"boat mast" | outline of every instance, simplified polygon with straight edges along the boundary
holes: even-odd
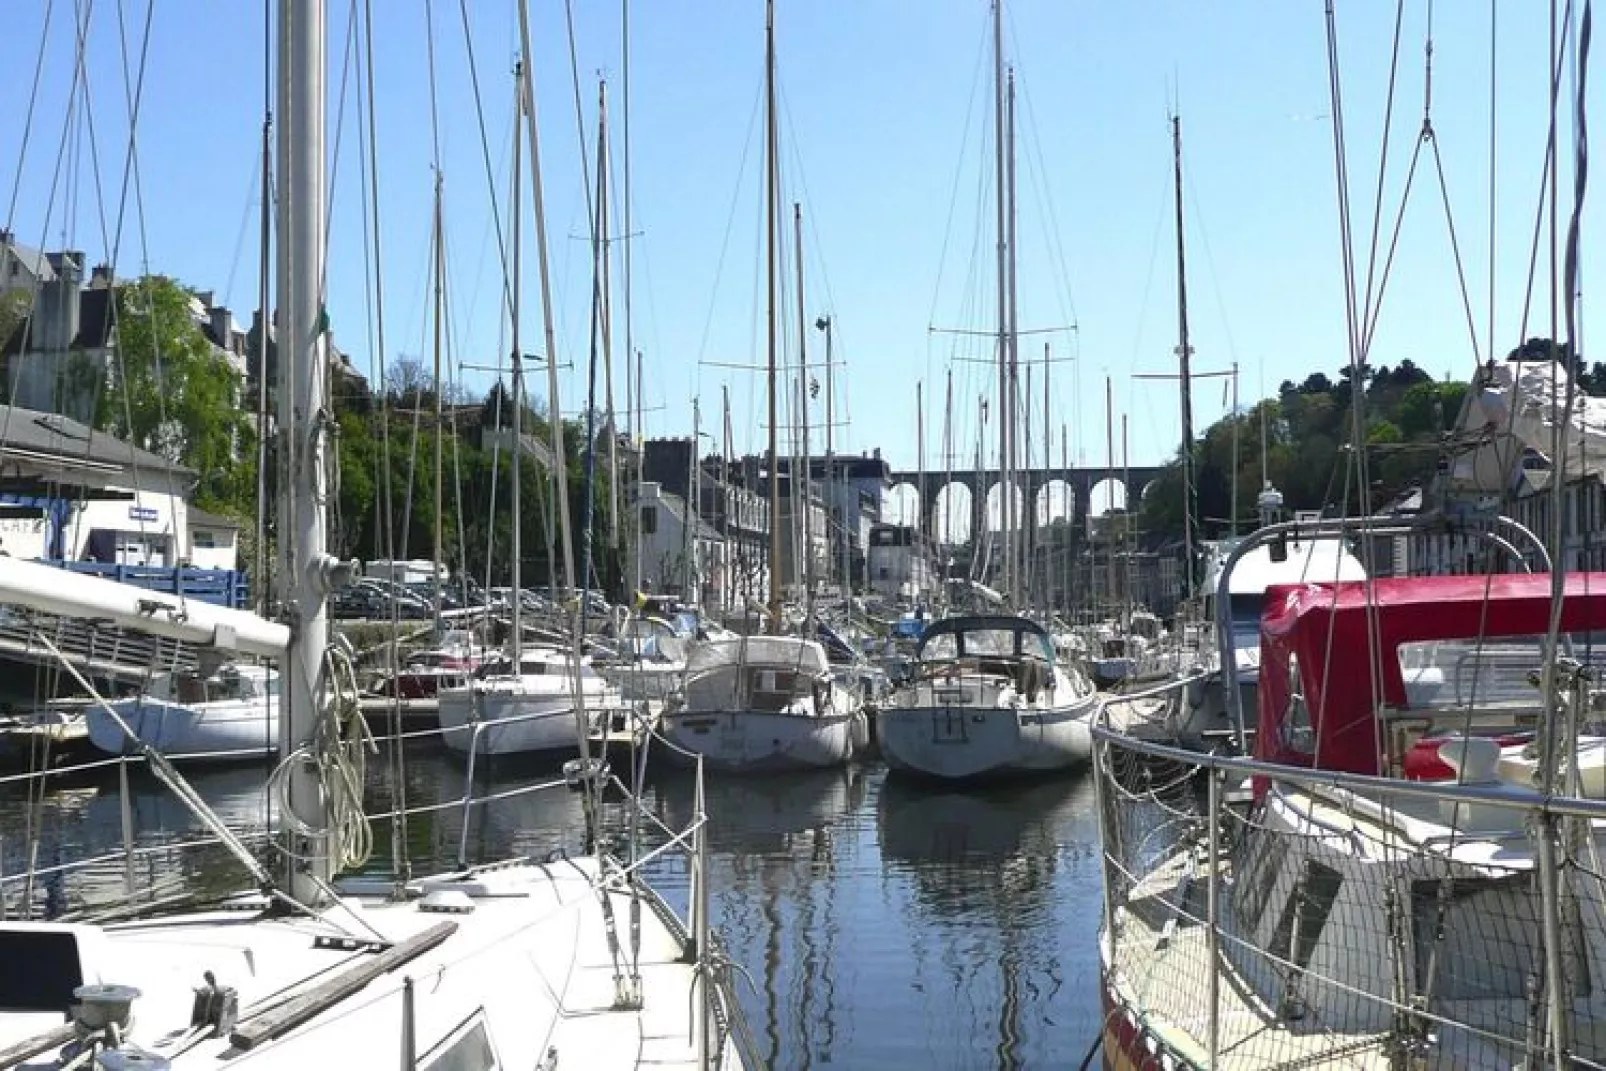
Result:
[[[800,387],[799,396],[801,420],[802,480],[801,484],[803,529],[805,604],[810,636],[813,634],[813,604],[815,585],[815,564],[812,539],[812,504],[811,500],[812,464],[809,430],[809,383],[807,353],[807,321],[803,314],[805,305],[803,237],[801,204],[794,201],[794,254],[796,273],[798,337],[799,341]]]
[[[1071,600],[1073,557],[1072,553],[1075,516],[1071,513],[1074,509],[1074,496],[1070,492],[1069,473],[1068,426],[1062,422],[1062,459],[1061,470],[1069,501],[1065,503],[1065,536],[1063,552],[1062,575],[1061,607],[1069,617],[1072,607]]]
[[[575,642],[583,643],[589,608],[589,595],[593,566],[596,459],[597,372],[599,361],[599,336],[606,333],[602,278],[606,271],[606,255],[602,241],[603,221],[606,211],[606,83],[603,79],[599,84],[599,115],[597,141],[597,196],[592,224],[593,277],[590,350],[588,362],[588,387],[585,420],[586,436],[584,462],[584,499],[582,505],[581,541],[582,553],[578,588],[583,593],[579,610],[579,633]]]
[[[328,637],[326,594],[334,561],[326,555],[327,445],[327,364],[323,318],[325,187],[325,0],[286,0],[281,7],[278,172],[279,240],[278,307],[281,315],[278,412],[285,428],[285,474],[280,545],[285,612],[291,626],[279,754],[289,757],[316,741],[322,719],[321,678]],[[332,869],[328,806],[317,772],[308,762],[291,762],[287,803],[300,830],[291,834],[286,887],[293,898],[307,905],[325,902]]]
[[[1043,473],[1046,480],[1051,470],[1052,462],[1052,426],[1050,420],[1050,388],[1051,344],[1045,340],[1044,346],[1043,401],[1042,419]],[[1052,594],[1053,582],[1052,551],[1053,545],[1050,539],[1042,554],[1042,578],[1046,589],[1046,607],[1051,613],[1053,604]],[[1052,507],[1052,495],[1045,492],[1042,531],[1052,535],[1050,514]]]
[[[268,579],[267,516],[270,502],[268,476],[269,454],[269,400],[268,369],[272,260],[272,197],[273,167],[272,144],[273,128],[271,67],[264,63],[261,185],[257,359],[258,392],[256,422],[257,497],[251,582],[255,592],[254,602],[259,616],[268,616],[272,592]],[[271,43],[271,7],[264,5],[264,48]],[[376,526],[376,536],[385,531],[382,524]]]
[[[1113,532],[1114,483],[1113,397],[1110,377],[1106,376],[1106,427],[1107,449],[1106,486],[1107,506],[1105,516],[1105,538],[1107,585],[1106,597],[1113,607],[1115,599],[1115,568]]]
[[[768,612],[770,633],[779,635],[781,628],[780,511],[777,428],[777,335],[778,289],[776,254],[778,234],[778,172],[775,96],[774,0],[766,0],[766,111],[767,297],[767,352],[768,452],[770,515]]]
[[[442,367],[444,300],[443,188],[443,174],[437,169],[435,177],[433,228],[434,236],[433,341],[434,419],[434,521],[433,525],[432,612],[434,635],[440,638],[442,627],[442,599],[445,587],[441,575],[444,560],[443,487],[443,441],[445,429],[442,384]]]
[[[685,600],[689,603],[696,602],[695,587],[695,546],[694,533],[697,504],[700,497],[698,475],[699,469],[698,452],[701,433],[700,426],[700,398],[693,397],[693,433],[688,454],[687,495],[686,511],[683,524],[682,571],[682,589]]]
[[[994,36],[996,252],[998,394],[1000,429],[998,462],[1001,526],[1005,544],[1002,577],[1006,597],[1010,589],[1009,558],[1008,552],[1010,499],[1009,486],[1009,343],[1010,331],[1008,298],[1007,197],[1005,146],[1003,31],[1003,0],[993,0]]]
[[[1006,593],[1014,610],[1024,609],[1023,567],[1024,523],[1016,525],[1021,503],[1017,501],[1016,479],[1020,460],[1030,455],[1021,451],[1015,423],[1022,411],[1019,394],[1017,270],[1016,242],[1017,220],[1015,146],[1015,76],[1012,66],[1008,72],[1006,107],[1006,152],[1008,208],[1007,264],[1008,272],[1008,392],[1004,415],[1008,445],[1008,474],[1005,501],[1006,561],[1010,583]]]
[[[921,544],[924,537],[922,518],[924,502],[919,500],[925,489],[925,458],[923,381],[917,380],[916,386],[917,448],[917,499],[915,525],[916,537],[914,547],[916,559],[922,552]]]
[[[952,420],[953,398],[953,381],[951,365],[946,372],[946,384],[943,435],[944,479],[943,575],[944,583],[942,593],[944,605],[948,599],[949,565],[952,559],[953,534],[952,504],[954,496],[948,489],[953,485],[952,470],[954,450]]]
[[[524,391],[520,332],[522,285],[522,144],[517,127],[524,116],[524,65],[521,59],[514,68],[516,99],[513,141],[513,168],[511,264],[512,288],[510,307],[510,331],[513,405],[512,424],[512,448],[510,456],[512,526],[511,537],[511,650],[514,672],[518,671],[522,658],[522,520],[521,463],[523,427]],[[548,553],[548,567],[551,572],[552,555]]]
[[[1181,410],[1182,454],[1181,458],[1184,489],[1184,559],[1185,597],[1191,601],[1195,592],[1194,563],[1194,528],[1197,506],[1194,474],[1190,360],[1192,351],[1189,343],[1183,216],[1183,183],[1180,117],[1172,116],[1173,134],[1179,340],[1177,352],[1179,363]]]

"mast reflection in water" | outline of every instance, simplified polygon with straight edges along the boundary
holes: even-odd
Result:
[[[776,1069],[907,1067],[935,1069],[1076,1067],[1099,1029],[1096,932],[1101,899],[1092,783],[1084,778],[956,790],[887,778],[881,766],[762,778],[708,778],[712,916],[733,960],[752,980],[735,982],[762,1055]],[[27,811],[32,810],[42,866],[105,854],[106,862],[85,875],[39,882],[35,909],[53,914],[91,902],[121,901],[126,866],[121,853],[123,811],[115,777],[59,785],[30,808],[25,797],[0,810],[5,874],[14,879],[26,865]],[[584,847],[583,800],[570,792],[549,790],[499,799],[476,808],[466,844],[470,861],[519,853],[538,858]],[[186,772],[230,823],[266,828],[265,766]],[[463,810],[447,807],[418,814],[408,825],[407,850],[415,875],[451,867],[462,843]],[[188,816],[152,778],[135,776],[129,817],[139,844],[157,845],[194,835]],[[423,809],[461,796],[466,772],[463,762],[429,754],[408,754],[407,805]],[[666,771],[651,778],[643,800],[672,826],[687,823],[693,810],[691,777]],[[560,776],[555,765],[482,763],[477,793],[503,793]],[[217,851],[171,866],[170,877],[189,886],[240,887],[243,876]],[[648,871],[649,882],[679,910],[686,908],[687,870],[682,859],[667,856]],[[382,755],[369,765],[371,811],[390,806]],[[387,866],[391,856],[389,824],[375,821],[375,864]],[[605,832],[623,834],[627,812],[616,800],[604,807]],[[170,865],[164,856],[140,857],[146,869]],[[19,887],[7,882],[9,907],[17,910]]]

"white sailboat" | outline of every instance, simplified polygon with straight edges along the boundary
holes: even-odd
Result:
[[[1090,722],[1100,700],[1090,682],[1078,672],[1058,664],[1051,639],[1041,626],[1025,617],[1001,616],[947,618],[929,627],[921,643],[912,681],[897,690],[877,717],[877,738],[890,769],[942,779],[965,779],[1048,772],[1083,766],[1091,754]]]
[[[689,654],[683,688],[663,712],[659,730],[673,746],[670,753],[700,757],[711,766],[752,772],[841,766],[868,745],[868,725],[860,695],[837,679],[820,643],[796,637],[760,636],[701,643]]]
[[[141,744],[153,747],[172,760],[236,761],[260,759],[276,752],[279,739],[279,674],[271,666],[229,663],[211,675],[196,673],[160,674],[142,694],[103,705],[93,704],[85,710],[85,721],[92,745],[108,755],[136,755]]]
[[[280,6],[279,166],[281,405],[298,456],[282,506],[281,546],[294,547],[287,567],[290,627],[211,609],[188,618],[178,600],[97,581],[69,611],[85,616],[100,606],[115,623],[285,660],[282,874],[274,875],[231,837],[228,841],[256,891],[204,907],[120,923],[0,921],[0,960],[7,964],[0,1001],[0,1067],[199,1068],[230,1061],[261,1067],[545,1068],[740,1067],[731,1024],[739,1012],[709,969],[706,890],[697,878],[690,934],[639,877],[638,867],[603,856],[570,858],[562,867],[512,861],[422,878],[336,880],[338,870],[363,862],[367,837],[356,751],[336,729],[356,711],[337,703],[327,643],[326,598],[352,571],[325,553],[328,429],[324,421],[326,338],[320,326],[325,229],[325,12],[323,0],[285,0]],[[0,559],[0,601],[24,605],[68,601],[32,563]],[[156,773],[223,837],[227,832],[157,751],[144,749]],[[573,771],[572,788],[600,791],[600,766]],[[527,130],[538,174],[532,88],[525,81]],[[520,4],[520,43],[529,56],[528,13]],[[613,918],[626,912],[632,923],[625,938]]]
[[[454,752],[503,755],[563,752],[572,754],[577,748],[577,725],[582,724],[588,733],[607,719],[623,723],[626,704],[622,693],[593,668],[588,657],[577,658],[571,651],[548,645],[522,645],[517,662],[505,658],[485,664],[463,687],[444,689],[439,693],[439,718],[444,744]],[[577,698],[585,713],[583,724],[576,721]]]

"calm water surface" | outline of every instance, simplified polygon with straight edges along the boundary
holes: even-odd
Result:
[[[1092,784],[1086,777],[961,792],[899,779],[879,765],[790,777],[708,779],[713,918],[743,976],[735,983],[761,1054],[774,1068],[1040,1068],[1078,1066],[1099,1027],[1095,933],[1101,893]],[[115,774],[63,784],[37,805],[33,837],[24,824],[27,797],[11,791],[0,802],[0,861],[11,876],[25,867],[28,840],[37,845],[39,868],[109,852],[109,858],[88,877],[41,879],[35,900],[57,913],[91,899],[120,898],[127,869],[167,889],[238,886],[240,871],[219,850],[179,853],[165,846],[197,831],[196,822],[151,778],[131,776],[129,817],[143,851],[130,863],[121,853],[123,813]],[[470,861],[584,848],[580,797],[552,788],[477,807],[466,836],[460,807],[434,812],[408,822],[405,842],[416,874],[450,866],[465,847]],[[260,766],[189,771],[193,783],[232,825],[261,831],[270,819]],[[414,808],[460,797],[466,773],[463,763],[435,755],[407,755],[407,803]],[[677,830],[692,820],[691,776],[666,774],[649,779],[643,801]],[[503,792],[557,777],[553,768],[521,764],[477,772],[478,793]],[[650,882],[679,910],[685,910],[689,884],[684,859],[667,856],[649,867]],[[369,769],[371,809],[391,806],[382,760]],[[375,862],[389,867],[392,840],[389,823],[376,823]],[[623,831],[626,811],[615,803],[606,809],[606,829]]]

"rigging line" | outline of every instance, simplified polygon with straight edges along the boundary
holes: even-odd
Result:
[[[1489,83],[1488,134],[1488,228],[1487,249],[1488,261],[1487,330],[1486,351],[1492,359],[1496,344],[1496,319],[1497,217],[1496,204],[1497,176],[1497,81],[1498,68],[1496,0],[1489,0],[1489,58],[1488,79]]]
[[[1562,309],[1569,353],[1577,353],[1577,302],[1574,296],[1578,289],[1580,232],[1588,178],[1587,103],[1586,95],[1589,54],[1592,32],[1592,3],[1584,0],[1578,34],[1574,126],[1574,190],[1563,255],[1566,296]],[[1555,717],[1556,658],[1559,650],[1566,568],[1563,543],[1567,448],[1563,437],[1570,424],[1578,392],[1577,378],[1569,374],[1564,406],[1559,420],[1554,422],[1556,441],[1561,448],[1554,451],[1553,466],[1552,551],[1556,561],[1552,573],[1552,599],[1545,653],[1543,702],[1546,724]],[[1547,778],[1555,763],[1554,756],[1545,756]],[[1548,791],[1552,785],[1548,779],[1543,786]]]
[[[755,98],[732,196],[717,260],[711,290],[710,306],[705,317],[703,331],[698,350],[697,362],[700,366],[707,353],[719,287],[735,222],[758,115],[762,104],[763,96],[760,92]]]
[[[439,133],[436,64],[434,4],[433,0],[424,0],[425,32],[427,63],[426,71],[429,93],[430,129],[432,148],[432,166],[438,173],[442,167]]]
[[[1461,253],[1437,137],[1433,137],[1430,142],[1433,150],[1433,158],[1438,179],[1459,289],[1467,322],[1475,369],[1482,363],[1474,313],[1472,307],[1466,272]]]
[[[242,214],[230,260],[230,266],[222,292],[231,307],[236,307],[234,287],[243,254],[243,248],[252,220],[260,216],[259,198],[264,154],[258,153],[253,157],[248,170],[247,193],[242,210]]]
[[[1018,79],[1020,97],[1023,102],[1028,136],[1025,140],[1029,180],[1039,199],[1048,223],[1046,230],[1050,257],[1056,270],[1057,296],[1063,303],[1060,315],[1069,323],[1076,323],[1078,318],[1068,258],[1049,179],[1049,171],[1026,79]]]
[[[129,116],[129,129],[115,233],[108,233],[90,94],[85,70],[85,116],[88,127],[93,180],[95,184],[103,241],[110,249],[120,250],[130,188],[133,196],[136,227],[144,272],[149,275],[149,244],[137,139],[153,23],[154,0],[147,4],[135,78],[130,82],[128,43],[122,5],[117,7],[117,23],[123,87]],[[153,299],[149,304],[157,418],[152,434],[168,424],[167,395],[163,380],[163,359],[159,333],[156,329],[155,305]],[[107,319],[114,327],[120,314],[114,293],[107,300]],[[174,514],[179,497],[177,487],[169,481],[167,497]],[[127,379],[122,384],[125,412],[130,411]],[[138,488],[140,467],[136,459],[132,466]],[[138,521],[141,534],[146,534],[146,520]],[[181,607],[187,602],[185,593],[180,592]],[[129,428],[133,434],[133,423],[130,415]]]
[[[1236,365],[1239,358],[1221,287],[1221,281],[1214,262],[1213,254],[1197,192],[1189,172],[1184,179],[1185,188],[1193,208],[1195,229],[1205,257],[1206,266],[1212,283],[1212,287],[1222,321],[1222,327],[1226,340],[1228,354]]]
[[[1150,256],[1136,320],[1137,330],[1133,345],[1132,361],[1136,362],[1141,356],[1147,316],[1147,310],[1156,271],[1159,244],[1163,228],[1169,214],[1170,177],[1166,175],[1166,181],[1162,184],[1159,211],[1156,215],[1155,224],[1151,240]]]
[[[968,144],[976,110],[976,102],[983,64],[988,53],[990,38],[990,30],[985,30],[979,38],[963,127],[950,190],[949,203],[938,260],[938,272],[933,288],[932,301],[928,316],[928,322],[934,322],[940,297],[947,252],[951,241],[961,179],[964,173],[965,151]]]
[[[1420,158],[1421,148],[1427,138],[1418,138],[1412,155],[1400,201],[1395,217],[1390,240],[1376,289],[1374,311],[1380,311],[1384,292],[1392,275],[1392,270],[1397,252]],[[1370,351],[1377,322],[1375,318],[1363,324],[1363,336],[1360,346],[1363,364]]]
[[[574,108],[580,150],[579,155],[582,171],[582,185],[587,223],[589,229],[588,238],[595,240],[596,228],[592,198],[590,169],[587,152],[589,140],[585,127],[572,0],[564,0],[564,8]]]
[[[1395,23],[1391,46],[1390,65],[1382,127],[1380,137],[1381,141],[1365,283],[1362,291],[1360,315],[1360,336],[1369,339],[1371,332],[1371,322],[1379,310],[1382,297],[1374,292],[1374,285],[1389,153],[1391,142],[1390,133],[1394,109],[1401,49],[1403,18],[1405,0],[1397,0]],[[1431,72],[1431,30],[1426,44],[1429,72]],[[1347,223],[1345,227],[1346,246],[1354,240]],[[1427,104],[1424,113],[1424,131],[1430,130]],[[1364,363],[1365,348],[1363,343],[1361,359]],[[1336,42],[1332,47],[1336,61]]]
[[[1561,74],[1571,35],[1564,30],[1561,41],[1550,64],[1549,81],[1550,116],[1544,160],[1530,247],[1528,276],[1518,336],[1519,343],[1527,339],[1534,292],[1538,279],[1538,254],[1546,216],[1545,205],[1547,194],[1554,195],[1553,187],[1558,180],[1556,142],[1556,105],[1559,93]],[[1568,0],[1562,15],[1563,27],[1571,26],[1572,0]]]
[[[339,172],[345,123],[347,94],[355,59],[359,0],[350,0],[346,41],[343,56],[340,81],[334,113],[335,125],[333,142],[327,167],[328,183],[332,188]],[[326,200],[323,228],[323,244],[326,250],[330,246],[336,198],[330,195]],[[319,284],[320,306],[326,302],[329,264],[329,258],[325,257]]]
[[[497,250],[502,271],[502,288],[505,313],[510,316],[514,307],[510,279],[509,255],[506,246],[498,192],[491,160],[482,93],[479,79],[468,8],[468,0],[459,0],[459,8],[467,59],[467,63],[484,168],[488,186],[493,227],[497,240]],[[512,196],[518,196],[518,191],[514,191]]]
[[[48,0],[40,35],[40,43],[35,63],[18,152],[17,162],[7,206],[5,221],[6,232],[12,232],[17,202],[25,167],[35,113],[38,102],[41,78],[49,40],[49,31],[56,0]]]

